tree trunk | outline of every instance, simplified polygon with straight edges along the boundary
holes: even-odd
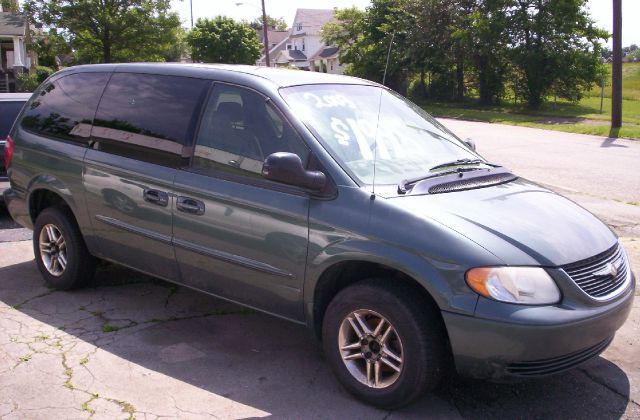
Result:
[[[480,58],[477,64],[478,68],[478,72],[479,94],[480,98],[479,101],[481,105],[492,105],[492,97],[489,85],[487,64],[484,58]]]
[[[106,42],[104,42],[103,45],[103,62],[106,63],[111,63],[112,60],[111,55],[111,50],[110,45]]]
[[[111,50],[111,43],[109,27],[107,25],[104,29],[104,33],[102,45],[103,45],[103,62],[106,63],[111,63],[112,61]]]
[[[457,85],[456,92],[456,101],[460,102],[464,101],[464,92],[465,88],[464,75],[464,58],[462,49],[458,46],[456,50],[456,81]]]
[[[421,66],[420,77],[420,93],[423,98],[427,98],[427,89],[425,81],[425,66],[423,65]]]

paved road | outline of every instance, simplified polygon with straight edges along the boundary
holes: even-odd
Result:
[[[486,157],[517,171],[522,176],[567,190],[586,192],[595,196],[640,204],[640,140],[606,139],[602,137],[552,131],[524,127],[446,119],[441,119],[443,123],[462,138],[470,137],[476,141],[478,151]]]
[[[575,370],[554,377],[512,384],[495,384],[452,377],[438,390],[405,409],[387,412],[368,407],[350,398],[334,379],[313,340],[303,328],[120,268],[104,264],[90,287],[74,292],[55,292],[44,287],[34,263],[30,242],[24,240],[27,232],[14,228],[0,212],[0,419],[50,418],[249,418],[260,417],[287,418],[364,418],[369,419],[418,418],[640,418],[640,298],[636,300],[632,314],[606,353]],[[572,192],[566,188],[583,188],[580,178],[555,185],[552,173],[563,171],[538,155],[549,147],[547,142],[526,144],[527,153],[502,148],[495,138],[508,138],[515,128],[521,136],[559,138],[565,148],[563,134],[495,125],[478,125],[453,121],[450,125],[457,133],[472,132],[482,153],[490,159],[503,162],[522,175],[569,191],[574,199],[612,222],[633,216],[637,206],[619,203],[633,200],[626,196]],[[636,272],[640,272],[640,241],[632,224],[613,226],[622,235]],[[534,160],[546,165],[542,171],[529,163]],[[585,146],[578,144],[573,149],[580,150]]]
[[[490,161],[502,164],[519,175],[542,184],[564,195],[588,209],[610,225],[622,237],[640,238],[640,140],[608,139],[602,137],[552,131],[522,127],[447,119],[440,120],[461,138],[474,138],[478,152]]]

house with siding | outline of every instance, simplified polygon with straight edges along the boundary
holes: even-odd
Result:
[[[293,23],[287,37],[270,50],[271,65],[280,67],[293,66],[303,70],[316,71],[324,71],[338,74],[342,74],[342,66],[339,62],[337,48],[328,46],[322,41],[321,30],[324,25],[334,20],[334,9],[297,9]],[[258,60],[257,65],[266,65],[264,56]]]
[[[27,30],[26,19],[22,14],[11,12],[0,11],[0,92],[11,92],[15,91],[15,82],[16,74],[28,71],[31,65],[30,59],[27,54],[26,47]]]
[[[270,49],[269,49],[271,64],[273,68],[275,65],[274,60],[278,53],[284,49],[287,41],[289,37],[289,31],[278,31],[271,28],[268,32],[268,37]],[[259,66],[266,66],[266,60],[265,55],[264,48],[263,46],[261,53],[261,58],[255,63]],[[263,31],[258,29],[258,36],[262,44],[264,44]]]

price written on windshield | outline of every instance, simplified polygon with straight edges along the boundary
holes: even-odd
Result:
[[[386,118],[382,119],[378,122],[377,112],[375,115],[365,109],[358,109],[350,99],[340,94],[333,94],[319,95],[308,92],[302,96],[306,101],[313,104],[316,109],[329,110],[334,110],[329,117],[329,123],[334,139],[339,146],[346,148],[350,148],[358,155],[358,159],[369,160],[374,160],[374,152],[377,148],[378,158],[389,159],[404,156],[404,151],[397,136],[399,127],[397,127],[398,121]]]

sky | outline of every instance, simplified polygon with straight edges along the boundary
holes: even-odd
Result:
[[[194,22],[200,17],[213,17],[221,14],[240,20],[244,19],[250,21],[261,15],[260,0],[191,0],[193,4]],[[265,0],[265,6],[268,14],[275,17],[283,17],[290,27],[297,7],[314,8],[341,8],[355,6],[363,9],[370,4],[370,0],[324,0],[320,2],[303,2],[292,0]],[[623,36],[622,43],[624,47],[634,43],[640,45],[640,26],[636,20],[640,14],[640,0],[622,0],[623,14]],[[600,27],[611,32],[612,28],[612,0],[589,0],[588,4],[592,17]],[[189,0],[172,0],[172,7],[179,12],[185,26],[189,27],[190,23]]]

